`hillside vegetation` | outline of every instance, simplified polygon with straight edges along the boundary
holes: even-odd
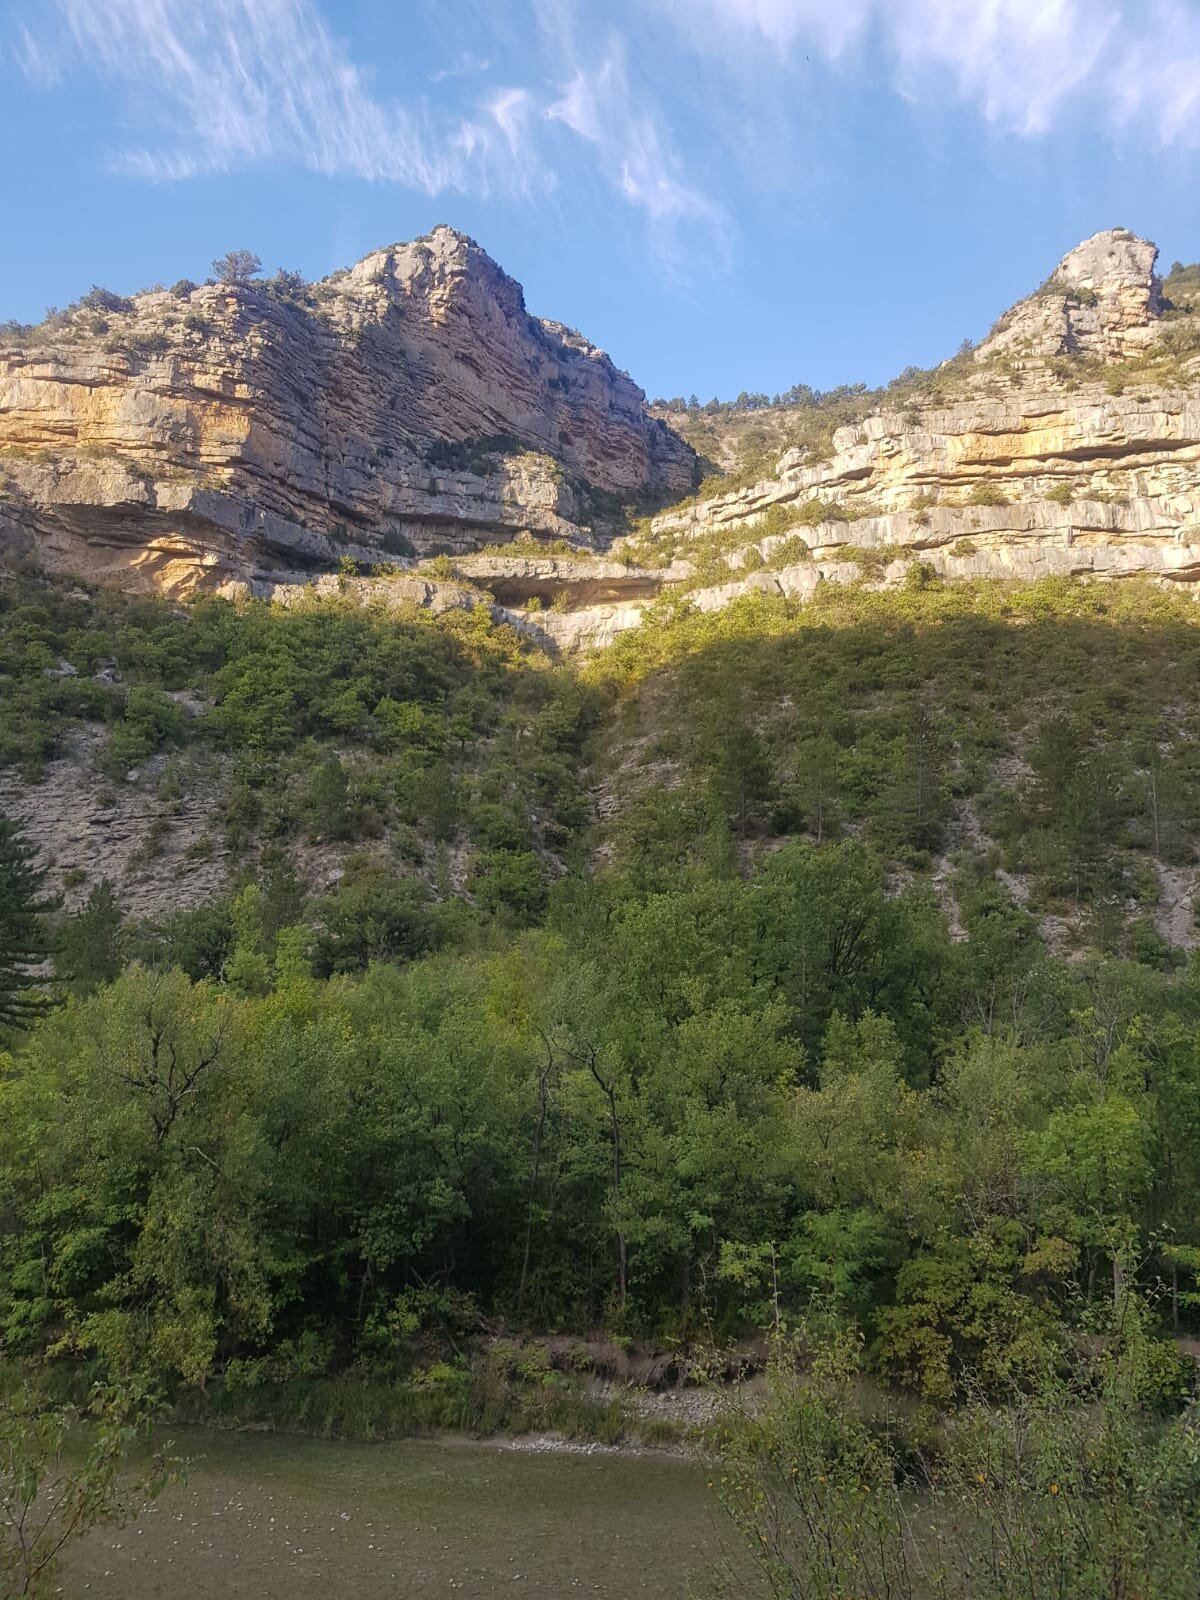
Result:
[[[181,911],[197,898],[190,880],[218,856],[231,889],[263,877],[289,905],[307,890],[330,888],[322,914],[338,919],[349,904],[374,917],[364,950],[375,956],[427,947],[441,912],[467,887],[471,902],[521,924],[541,914],[549,880],[565,871],[586,812],[578,777],[579,753],[592,716],[589,690],[477,611],[454,610],[436,622],[416,608],[397,614],[334,602],[291,611],[201,599],[188,606],[72,588],[31,573],[9,580],[0,596],[0,762],[19,774],[21,803],[49,828],[58,887],[74,902],[100,882],[78,815],[45,818],[38,783],[55,761],[69,768],[81,800],[99,819],[135,817],[120,891],[134,907],[164,899],[159,868],[170,870],[166,894]],[[206,969],[218,970],[233,930],[227,919],[221,945]]]
[[[658,887],[675,873],[730,852],[743,857],[799,835],[819,844],[847,836],[863,840],[894,871],[932,876],[957,927],[982,894],[1033,915],[1055,945],[1099,948],[1169,965],[1196,939],[1189,907],[1200,822],[1200,769],[1196,761],[1198,632],[1193,601],[1146,585],[1088,586],[1058,580],[1023,587],[987,582],[946,585],[918,566],[900,593],[826,586],[809,605],[753,596],[715,614],[665,606],[657,623],[624,636],[590,670],[597,684],[619,685],[619,707],[602,764],[612,770],[605,835],[610,853],[640,880]]]
[[[0,750],[28,797],[75,740],[116,798],[152,783],[167,813],[203,757],[219,775],[212,813],[191,829],[229,849],[228,891],[184,913],[142,915],[133,887],[23,877],[25,900],[66,887],[77,910],[0,898],[0,970],[34,1005],[10,1024],[0,1066],[0,1307],[5,1355],[30,1363],[74,1361],[95,1375],[145,1374],[241,1416],[281,1403],[333,1424],[369,1382],[385,1388],[393,1421],[498,1419],[497,1393],[513,1382],[550,1418],[572,1385],[571,1341],[597,1328],[686,1353],[803,1314],[861,1334],[875,1376],[943,1405],[976,1383],[999,1396],[1113,1327],[1128,1290],[1150,1296],[1154,1403],[1170,1407],[1192,1380],[1176,1340],[1199,1332],[1200,986],[1190,915],[1164,919],[1166,885],[1193,880],[1200,798],[1195,762],[1200,636],[1191,604],[1152,588],[941,586],[923,577],[897,593],[841,589],[810,605],[750,601],[708,617],[669,607],[580,674],[555,666],[477,610],[432,621],[331,605],[297,613],[207,600],[180,607],[71,590],[30,572],[6,583],[0,622],[5,682]],[[552,1354],[519,1341],[562,1334]],[[340,868],[310,846],[336,840]]]

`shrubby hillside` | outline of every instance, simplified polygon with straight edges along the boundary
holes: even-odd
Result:
[[[592,681],[616,688],[618,706],[602,759],[605,850],[640,881],[653,885],[721,856],[743,861],[790,838],[862,840],[896,873],[929,884],[957,937],[964,937],[980,904],[1004,903],[1058,952],[1097,948],[1170,968],[1197,942],[1194,912],[1200,785],[1196,756],[1198,634],[1192,600],[1137,584],[1113,588],[1054,580],[1026,587],[984,582],[950,585],[918,566],[900,592],[827,586],[808,605],[754,596],[716,614],[665,609],[657,624],[626,635],[589,670]]]
[[[578,776],[580,752],[593,714],[591,691],[480,612],[454,611],[438,622],[417,609],[398,615],[331,603],[293,612],[200,599],[188,606],[74,588],[28,573],[10,578],[0,596],[0,667],[8,691],[0,708],[0,791],[26,820],[68,905],[74,907],[106,879],[133,913],[209,917],[208,901],[263,878],[283,905],[328,890],[328,913],[357,899],[382,921],[371,935],[373,955],[392,949],[387,898],[399,896],[398,921],[435,922],[433,904],[472,903],[522,924],[541,915],[548,883],[569,865],[586,811]]]
[[[1118,228],[1082,244],[978,346],[878,393],[792,391],[780,403],[664,410],[721,471],[689,498],[693,454],[581,336],[527,316],[519,290],[471,242],[443,230],[320,284],[180,286],[12,333],[0,369],[71,453],[6,446],[0,625],[0,1349],[11,1370],[54,1380],[147,1380],[195,1411],[333,1427],[552,1425],[619,1433],[621,1408],[579,1391],[583,1368],[673,1377],[743,1371],[797,1326],[822,1350],[858,1350],[855,1378],[914,1398],[915,1440],[935,1408],[1032,1396],[1137,1347],[1137,1416],[1177,1411],[1195,1392],[1200,1330],[1200,963],[1195,912],[1200,824],[1195,268],[1155,275],[1155,247]],[[137,438],[104,456],[88,429],[171,370],[187,380],[160,400],[203,432],[206,362],[275,384],[294,343],[321,413],[279,388],[279,426],[302,428],[300,466],[276,476],[268,426],[202,482],[187,450],[164,471],[142,470]],[[458,397],[426,414],[402,389],[401,335]],[[342,373],[400,385],[364,431],[344,410]],[[495,434],[474,353],[495,322],[497,371],[514,433]],[[77,409],[100,340],[116,338],[101,407]],[[78,580],[93,551],[130,585],[164,591],[131,596]],[[317,460],[336,460],[341,521]]]
[[[222,850],[228,885],[185,911],[149,911],[91,874],[61,889],[10,826],[0,928],[3,982],[23,1003],[9,1018],[0,1091],[0,1294],[6,1354],[27,1361],[79,1359],[94,1373],[142,1373],[246,1407],[286,1386],[386,1381],[407,1419],[482,1416],[468,1354],[484,1337],[607,1332],[683,1351],[807,1313],[860,1331],[877,1378],[947,1404],[970,1379],[1003,1391],[1102,1330],[1127,1286],[1151,1295],[1162,1402],[1190,1382],[1184,1351],[1197,1330],[1200,999],[1191,920],[1166,893],[1193,880],[1199,803],[1193,767],[1198,627],[1189,604],[1150,588],[912,584],[891,595],[843,588],[809,606],[753,600],[713,616],[665,615],[579,672],[557,666],[480,611],[405,617],[333,604],[296,612],[203,599],[183,607],[72,590],[28,572],[5,587],[3,755],[30,795],[67,748],[92,751],[88,782],[153,799],[172,829],[172,808],[207,805],[192,782],[203,769],[216,797],[187,830]]]

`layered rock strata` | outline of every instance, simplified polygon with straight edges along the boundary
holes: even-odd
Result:
[[[693,454],[666,426],[647,415],[641,390],[581,335],[527,313],[520,287],[465,236],[441,227],[425,239],[383,250],[312,288],[221,284],[146,293],[98,310],[86,303],[38,329],[0,335],[0,541],[53,567],[173,592],[339,562],[469,549],[520,533],[592,543],[596,498],[679,495],[693,482]]]
[[[823,582],[899,583],[918,560],[946,578],[1141,577],[1187,586],[1200,581],[1200,323],[1170,304],[1155,273],[1156,247],[1120,229],[1097,235],[1068,254],[1036,293],[1011,309],[986,341],[825,438],[782,450],[771,471],[660,513],[634,537],[616,538],[603,510],[641,493],[680,496],[692,482],[693,456],[681,439],[645,412],[641,392],[580,336],[527,315],[519,287],[464,236],[440,228],[428,238],[380,252],[307,292],[302,306],[263,289],[224,285],[137,296],[102,338],[76,311],[57,332],[0,353],[0,535],[49,565],[177,593],[200,586],[297,602],[333,588],[372,603],[437,607],[481,604],[556,650],[588,649],[639,623],[660,594],[685,592],[703,610],[757,591],[807,597]],[[390,577],[318,577],[323,568],[390,562],[407,569],[435,550],[451,561]],[[572,552],[552,554],[538,544],[566,539]]]
[[[974,356],[952,362],[902,399],[834,432],[826,450],[786,449],[767,476],[663,513],[650,522],[648,549],[685,558],[718,548],[729,581],[688,584],[692,605],[709,610],[753,591],[809,597],[822,582],[899,583],[917,560],[948,579],[1078,576],[1106,580],[1135,575],[1184,586],[1200,583],[1200,340],[1187,319],[1171,318],[1154,270],[1156,247],[1119,229],[1096,236],[1067,255],[1042,290],[1013,309]]]
[[[1200,335],[1189,318],[1172,314],[1154,270],[1155,246],[1115,229],[1071,251],[1039,292],[1013,309],[983,346],[900,392],[895,402],[835,431],[826,446],[785,449],[766,475],[659,514],[640,537],[617,542],[610,553],[628,561],[654,557],[647,593],[631,584],[618,603],[600,604],[584,570],[549,572],[539,592],[526,566],[518,579],[480,569],[476,580],[513,605],[522,585],[545,600],[557,577],[553,614],[524,618],[561,649],[587,648],[639,623],[657,594],[683,590],[697,609],[712,610],[752,592],[810,598],[822,582],[898,585],[918,561],[945,579],[1075,577],[1107,581],[1135,575],[1174,585],[1200,585]]]

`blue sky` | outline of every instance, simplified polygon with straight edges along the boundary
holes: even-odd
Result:
[[[524,285],[531,310],[579,326],[653,394],[718,394],[887,379],[909,363],[928,365],[984,331],[1004,306],[1036,286],[1071,245],[1101,228],[1123,224],[1158,241],[1165,264],[1200,256],[1200,0],[482,0],[0,0],[0,212],[7,223],[0,258],[0,316],[32,321],[98,283],[120,291],[207,274],[212,256],[238,246],[314,277],[444,220],[470,232]]]

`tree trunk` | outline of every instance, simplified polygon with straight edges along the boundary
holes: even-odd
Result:
[[[620,1219],[620,1207],[622,1168],[622,1149],[620,1123],[617,1109],[615,1081],[604,1079],[599,1070],[594,1049],[589,1049],[587,1059],[590,1072],[605,1098],[608,1110],[612,1145],[612,1172],[611,1187],[618,1248],[618,1300],[621,1307],[625,1305],[627,1282],[627,1252],[625,1235]]]
[[[518,1311],[523,1310],[527,1283],[531,1248],[533,1212],[536,1189],[539,1178],[542,1141],[548,1112],[549,1080],[554,1065],[553,1054],[543,1036],[547,1052],[547,1061],[539,1076],[538,1093],[538,1114],[534,1132],[531,1156],[531,1168],[527,1199],[527,1210],[522,1261],[518,1293]]]

